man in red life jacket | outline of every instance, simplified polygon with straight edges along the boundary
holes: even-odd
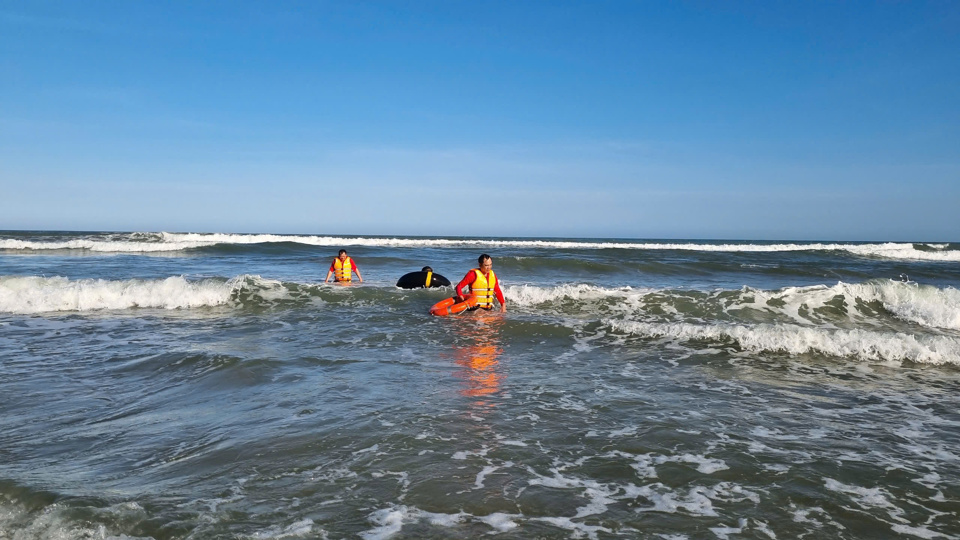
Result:
[[[479,268],[470,270],[456,287],[457,298],[462,302],[465,298],[464,288],[469,286],[470,292],[478,301],[477,307],[489,310],[493,308],[493,302],[494,296],[500,304],[502,312],[506,312],[505,300],[497,278],[492,269],[492,259],[488,254],[483,254],[478,258]]]
[[[347,254],[346,250],[341,249],[338,254],[338,257],[333,260],[326,276],[325,283],[329,281],[333,275],[336,282],[348,282],[352,281],[352,273],[356,273],[361,284],[363,279],[358,268],[352,259]]]

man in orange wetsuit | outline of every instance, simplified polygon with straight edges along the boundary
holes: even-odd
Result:
[[[486,254],[482,254],[478,259],[479,267],[469,271],[456,287],[457,298],[462,302],[465,298],[464,288],[469,286],[471,295],[477,298],[477,307],[489,310],[493,308],[493,302],[494,296],[500,304],[502,312],[506,312],[505,300],[495,273],[492,269],[492,258]]]
[[[338,257],[333,260],[326,276],[325,283],[329,281],[333,275],[336,282],[348,282],[352,281],[352,273],[356,273],[359,280],[362,284],[363,279],[358,268],[350,256],[348,256],[346,250],[342,249],[338,252]]]

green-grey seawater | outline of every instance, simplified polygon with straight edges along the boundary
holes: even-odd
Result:
[[[417,538],[960,538],[960,246],[956,244],[907,244],[546,239],[417,238],[137,233],[0,233],[0,539]],[[453,293],[450,288],[402,290],[393,286],[398,277],[426,265],[457,283],[484,252],[491,254],[506,296],[508,312],[430,317],[428,307]],[[350,250],[366,281],[348,286],[322,283],[330,261],[340,247]]]

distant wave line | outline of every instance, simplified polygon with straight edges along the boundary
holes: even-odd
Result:
[[[668,250],[714,252],[766,253],[812,251],[845,252],[860,256],[899,259],[960,262],[960,250],[948,250],[949,244],[921,244],[928,249],[917,249],[913,243],[850,244],[834,243],[786,243],[768,244],[746,243],[658,242],[583,241],[567,240],[402,238],[378,237],[371,238],[328,236],[308,236],[260,234],[184,233],[133,233],[124,240],[77,239],[61,242],[43,242],[14,239],[0,239],[0,250],[85,250],[97,252],[145,253],[182,251],[218,245],[245,245],[271,243],[292,243],[328,247],[353,246],[415,248],[421,247],[442,248],[465,248],[594,249]]]

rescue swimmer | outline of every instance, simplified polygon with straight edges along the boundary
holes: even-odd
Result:
[[[332,262],[324,283],[328,282],[333,275],[335,282],[348,283],[352,281],[352,274],[355,272],[361,284],[363,279],[355,262],[347,254],[347,250],[341,249],[336,257]]]
[[[420,272],[411,272],[404,275],[400,278],[396,284],[397,287],[405,289],[427,288],[436,287],[451,286],[450,280],[439,274],[434,273],[430,266],[424,266]]]
[[[469,271],[456,287],[456,298],[462,303],[469,296],[463,292],[466,287],[470,289],[469,297],[476,300],[476,306],[468,309],[472,310],[477,309],[492,310],[494,305],[494,298],[500,303],[500,312],[506,312],[506,306],[504,297],[500,287],[498,278],[492,269],[493,265],[492,259],[488,254],[483,254],[478,257],[479,267]]]

